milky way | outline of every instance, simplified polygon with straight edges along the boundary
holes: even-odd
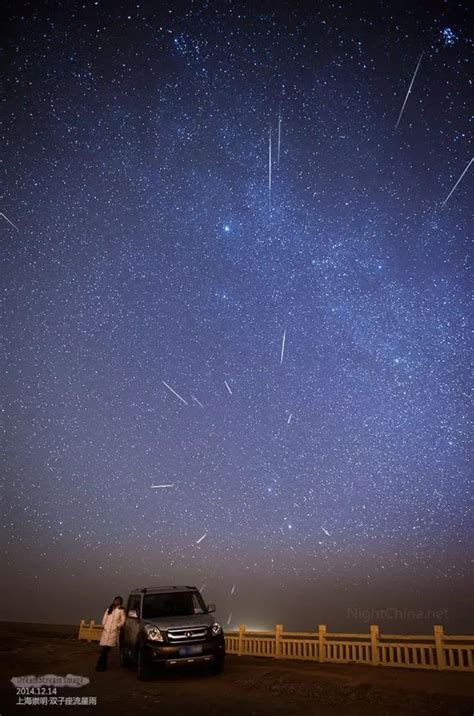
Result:
[[[472,157],[467,128],[471,43],[466,34],[468,5],[427,2],[400,11],[398,2],[364,10],[362,3],[151,3],[9,3],[4,77],[4,190],[0,204],[4,287],[4,539],[8,586],[15,591],[5,610],[6,618],[57,621],[98,616],[114,594],[151,583],[202,584],[225,624],[345,624],[348,607],[448,609],[445,627],[470,629],[461,596],[468,584],[470,539],[468,436],[469,220],[473,181],[472,165],[448,200],[444,201]],[[419,58],[423,57],[398,126],[397,120]]]

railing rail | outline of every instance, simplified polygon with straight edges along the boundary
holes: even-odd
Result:
[[[247,631],[245,625],[240,625],[239,630],[225,632],[226,650],[228,654],[277,658],[333,663],[350,664],[376,665],[402,668],[461,671],[474,671],[474,635],[445,635],[442,626],[436,624],[432,635],[406,635],[380,634],[378,625],[371,625],[370,632],[353,634],[338,632],[327,632],[325,625],[319,625],[318,630],[314,632],[283,632],[283,625],[277,625],[274,632]],[[78,639],[90,641],[99,641],[102,633],[102,626],[94,621],[81,620],[79,628]]]

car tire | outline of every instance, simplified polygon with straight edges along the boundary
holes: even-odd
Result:
[[[152,670],[151,666],[150,659],[144,648],[139,648],[137,651],[137,656],[136,660],[137,668],[137,677],[139,681],[149,681],[152,675]]]
[[[224,670],[225,660],[225,659],[221,657],[217,657],[211,662],[210,667],[210,671],[212,675],[217,675],[222,674]]]

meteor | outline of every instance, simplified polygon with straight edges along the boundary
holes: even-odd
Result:
[[[8,218],[4,213],[0,212],[0,216],[4,218],[12,227],[18,231],[19,231],[18,227],[11,221]]]
[[[185,399],[180,396],[175,390],[164,381],[162,381],[162,382],[168,390],[172,392],[176,397],[186,405],[188,405],[188,404]]]
[[[421,62],[424,52],[422,52],[419,59],[415,70],[404,101],[395,127],[397,129],[405,108],[409,95],[412,89],[413,84]]]
[[[280,157],[281,137],[281,121],[282,123],[281,114],[281,107],[279,111],[278,124],[278,131],[277,152],[277,161],[278,167],[280,164]]]
[[[285,327],[283,334],[281,347],[280,364],[280,366],[283,362],[285,348],[286,336],[286,329]]]
[[[270,124],[269,129],[269,134],[268,157],[268,197],[269,209],[271,206],[272,181],[272,130]]]
[[[470,162],[468,164],[451,191],[446,198],[442,203],[445,205],[459,184],[471,165],[474,160],[474,158],[471,158]]]

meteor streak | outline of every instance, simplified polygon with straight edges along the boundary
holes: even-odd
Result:
[[[188,404],[185,399],[180,396],[175,390],[164,381],[162,381],[162,382],[168,390],[172,392],[176,397],[186,405],[188,405]]]
[[[281,347],[280,364],[280,366],[283,362],[285,348],[286,336],[286,329],[285,327],[283,334]]]
[[[470,161],[456,183],[446,198],[446,199],[442,202],[444,206],[452,195],[471,165],[474,160],[472,157]]]
[[[224,381],[225,385],[230,395],[232,395],[232,391],[229,385],[225,379]]]
[[[277,152],[277,161],[278,167],[280,164],[280,157],[281,137],[281,121],[282,123],[281,116],[281,108],[280,108],[278,120],[278,131]]]
[[[163,484],[159,485],[151,485],[152,490],[153,489],[164,488],[169,488],[174,486],[174,484]]]
[[[12,227],[18,231],[19,231],[18,227],[11,221],[8,218],[4,213],[0,212],[0,216],[4,218]]]
[[[272,183],[272,130],[270,124],[269,129],[269,135],[268,158],[268,197],[269,209],[271,205]]]
[[[200,544],[204,539],[207,535],[207,532],[206,532],[197,540],[196,544]]]
[[[422,52],[419,59],[411,81],[400,112],[395,128],[397,129],[405,108],[409,95],[412,89],[413,84],[421,62],[424,52]]]

